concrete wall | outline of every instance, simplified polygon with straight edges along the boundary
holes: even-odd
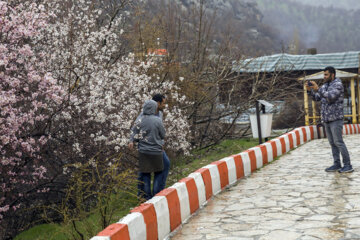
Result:
[[[307,126],[294,129],[294,130],[269,141],[263,144],[249,149],[243,152],[221,159],[199,169],[185,178],[159,193],[151,199],[135,208],[126,216],[117,223],[112,224],[90,240],[149,240],[164,239],[173,231],[183,223],[213,196],[219,193],[228,186],[235,183],[240,179],[251,174],[253,172],[271,162],[276,158],[284,154],[300,145],[312,140],[325,137],[324,129],[313,126]],[[360,124],[344,125],[343,134],[360,134]]]

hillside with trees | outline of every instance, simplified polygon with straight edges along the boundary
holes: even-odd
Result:
[[[198,8],[202,8],[207,18],[211,18],[211,32],[213,39],[209,46],[213,50],[218,49],[227,42],[232,44],[232,51],[242,55],[252,56],[256,56],[275,53],[281,50],[281,42],[277,31],[263,21],[263,15],[255,3],[246,2],[235,0],[179,0],[175,1],[163,0],[148,0],[143,3],[139,4],[139,9],[146,9],[145,15],[149,18],[154,19],[164,12],[180,14],[182,21],[186,22],[188,28],[196,28],[196,22],[191,22],[189,18],[194,14],[194,9]]]

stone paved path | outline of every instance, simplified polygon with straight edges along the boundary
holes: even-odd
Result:
[[[283,156],[278,160],[268,165],[217,195],[202,209],[175,233],[171,240],[211,239],[232,240],[278,240],[355,239],[360,239],[360,135],[343,136],[348,147],[355,172],[346,174],[332,173],[327,173],[323,170],[332,164],[331,150],[326,139],[315,140],[303,145]]]

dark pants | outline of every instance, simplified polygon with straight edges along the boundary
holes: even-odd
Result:
[[[163,164],[164,168],[162,172],[160,174],[159,185],[157,186],[154,185],[154,189],[157,189],[158,191],[159,192],[165,188],[166,184],[166,182],[170,167],[170,161],[165,151],[163,151]]]
[[[340,156],[340,152],[341,153],[343,160],[344,167],[345,166],[351,166],[351,164],[349,154],[346,146],[343,140],[342,134],[343,128],[343,120],[336,120],[338,121],[328,122],[330,123],[325,123],[325,128],[328,140],[331,146],[334,163],[336,165],[341,166]]]
[[[153,190],[151,190],[151,174],[153,173],[145,173],[139,172],[138,179],[138,196],[141,197],[145,198],[147,200],[153,198],[151,197],[161,191],[157,188],[160,184],[162,178],[161,175],[162,172],[156,172],[154,173],[154,177]]]
[[[151,198],[159,192],[165,188],[166,184],[167,177],[169,172],[170,164],[170,160],[164,150],[163,153],[163,163],[164,167],[163,171],[159,172],[155,172],[154,175],[153,189],[151,192],[151,173],[141,173],[140,171],[138,178],[138,191],[139,189],[138,195],[145,198],[147,200]]]

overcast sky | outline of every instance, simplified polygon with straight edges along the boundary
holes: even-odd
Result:
[[[348,9],[346,10],[360,9],[360,0],[288,0],[306,4],[317,6],[321,6],[328,7],[332,6],[334,7]]]

